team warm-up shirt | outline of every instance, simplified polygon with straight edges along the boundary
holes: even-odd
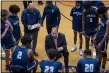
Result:
[[[54,61],[46,60],[42,60],[40,63],[41,73],[60,73],[62,68],[62,64],[63,63]]]
[[[84,58],[80,60],[79,59],[77,66],[77,72],[80,73],[91,73],[89,72],[93,73],[97,73],[99,70],[99,65],[97,60],[92,58]]]
[[[40,23],[41,16],[39,10],[38,9],[34,9],[34,10],[35,11],[31,12],[27,9],[25,9],[22,13],[21,19],[24,26],[24,31],[26,32],[30,32],[30,30],[28,30],[27,26],[29,25],[33,25],[39,23]],[[39,30],[37,28],[32,31],[34,31]]]
[[[45,6],[42,18],[42,24],[46,16],[46,24],[49,25],[54,26],[54,27],[59,25],[60,23],[60,18],[61,20],[59,8],[57,6],[54,5],[50,6]]]

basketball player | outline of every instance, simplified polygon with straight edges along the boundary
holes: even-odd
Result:
[[[47,51],[48,53],[49,60],[42,60],[40,63],[41,73],[61,73],[63,67],[61,62],[59,62],[55,61],[57,52],[55,49],[50,49]]]
[[[17,15],[19,11],[20,13],[20,9],[19,6],[15,5],[11,5],[9,8],[9,11],[11,14],[8,18],[9,21],[13,27],[13,32],[12,32],[14,37],[15,37],[17,43],[15,44],[18,45],[19,41],[19,40],[21,37],[21,32],[19,24],[19,17]]]
[[[6,70],[9,70],[10,56],[11,55],[10,51],[14,46],[14,42],[12,33],[13,29],[13,28],[7,19],[8,19],[9,13],[6,9],[2,9],[1,12],[1,45],[3,48],[5,52],[5,58],[6,66]]]
[[[89,49],[89,44],[90,38],[94,36],[96,32],[96,29],[98,25],[98,20],[97,9],[91,5],[91,3],[86,1],[86,2],[83,3],[84,9],[82,17],[82,27],[83,33],[85,37],[86,49]]]
[[[77,68],[77,73],[99,73],[100,70],[98,61],[97,60],[92,58],[92,54],[90,49],[86,49],[84,52],[84,58],[78,61]]]
[[[75,7],[73,7],[71,11],[70,16],[72,16],[73,20],[72,19],[72,24],[73,26],[72,27],[74,31],[74,46],[71,50],[71,51],[75,51],[77,48],[76,44],[77,40],[77,32],[79,32],[80,45],[79,50],[79,54],[82,55],[83,54],[82,49],[82,32],[81,34],[82,30],[82,14],[83,8],[81,4],[82,4],[82,1],[76,1]]]
[[[106,72],[105,67],[107,59],[107,46],[108,42],[109,28],[109,21],[107,12],[107,8],[105,6],[101,6],[100,9],[99,7],[97,11],[101,20],[99,24],[100,24],[99,30],[98,31],[96,35],[95,42],[96,40],[96,49],[98,50],[98,54],[99,58],[98,57],[99,61],[100,66],[102,64],[102,71],[105,72]],[[103,63],[101,63],[101,62],[102,62]]]
[[[24,72],[22,73],[27,72],[33,70],[33,73],[36,73],[38,62],[38,61],[34,59],[33,54],[32,48],[31,50],[30,47],[31,49],[32,38],[29,36],[23,36],[21,39],[22,46],[16,46],[14,49],[12,56],[11,66],[12,70],[11,68],[12,72],[20,72],[18,73]]]

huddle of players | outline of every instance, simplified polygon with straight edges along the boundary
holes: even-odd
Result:
[[[90,2],[86,1],[82,3],[79,1],[77,1],[76,4],[77,5],[73,8],[72,9],[71,14],[70,14],[73,18],[73,22],[74,38],[74,46],[71,50],[71,51],[75,51],[77,47],[76,46],[77,36],[77,32],[79,32],[80,42],[80,48],[79,53],[80,55],[84,54],[82,52],[82,33],[85,37],[86,50],[87,49],[89,49],[89,44],[91,38],[91,42],[94,44],[96,51],[96,55],[98,58],[98,65],[101,66],[103,72],[107,72],[105,71],[105,67],[107,59],[107,46],[108,42],[109,28],[109,22],[108,18],[107,9],[104,5],[103,3],[99,3],[101,1],[95,1]],[[88,64],[87,61],[88,60],[85,60],[85,64],[83,63],[84,61],[82,61],[82,64],[81,61],[79,65],[83,66],[78,68],[80,69],[78,70],[82,70],[79,72],[94,72],[94,68],[96,68],[97,65],[94,65],[94,62],[93,62],[88,65],[90,66],[86,65]],[[98,2],[99,5],[97,6],[96,5],[97,2]],[[92,63],[93,63],[94,66],[91,66]],[[100,23],[99,21],[100,18]],[[102,66],[101,64],[102,61]],[[83,68],[84,68],[86,69],[82,69]],[[87,68],[89,69],[88,71]],[[95,3],[95,5],[93,4]],[[95,6],[96,6],[95,8],[94,6]],[[92,68],[93,70],[91,70]],[[83,70],[85,71],[82,71]]]
[[[78,12],[74,12],[74,16],[76,14],[78,16],[77,19],[72,15],[70,16],[73,16],[73,24],[78,25],[77,27],[79,27],[79,25],[81,25],[80,28],[83,28],[80,30],[79,31],[73,28],[76,32],[75,32],[77,35],[77,31],[80,32],[78,31],[82,32],[84,34],[86,41],[86,50],[84,52],[84,58],[78,61],[77,67],[76,70],[78,73],[89,72],[95,72],[93,73],[99,72],[101,64],[101,60],[102,62],[102,67],[104,72],[105,72],[105,68],[107,57],[106,49],[107,45],[107,38],[109,34],[109,21],[107,15],[107,8],[104,6],[102,6],[97,9],[93,7],[92,6],[90,2],[84,2],[83,4],[84,10],[80,13],[79,14],[79,10],[82,6],[80,1],[76,1],[76,5],[74,11],[78,10],[76,11]],[[13,52],[12,56],[11,67],[10,67],[13,72],[16,71],[30,72],[32,69],[34,73],[35,73],[37,68],[38,63],[37,60],[34,59],[33,54],[31,49],[28,49],[31,47],[32,39],[31,37],[27,36],[23,36],[21,39],[22,46],[17,46],[11,51]],[[21,35],[17,35],[17,33],[21,33],[19,28],[19,32],[14,31],[11,25],[3,25],[6,24],[11,24],[6,20],[9,19],[9,21],[13,23],[14,22],[13,18],[17,20],[19,20],[17,16],[17,14],[20,10],[19,9],[17,5],[10,7],[11,16],[7,17],[9,16],[7,15],[6,18],[2,19],[2,21],[1,25],[3,28],[1,28],[1,32],[3,35],[2,34],[2,39],[6,39],[1,41],[1,42],[9,45],[5,46],[6,49],[10,49],[8,48],[13,46],[7,43],[12,43],[13,43],[11,38],[10,38],[12,33],[14,33],[13,36],[15,37],[14,34],[20,37],[18,38],[17,36],[16,40],[20,38]],[[48,73],[57,72],[61,72],[64,67],[61,62],[57,62],[53,60],[56,58],[56,50],[52,49],[48,51],[49,60],[42,60],[40,63],[41,72],[50,72]],[[92,58],[91,55],[91,50],[89,48],[89,43],[90,37],[93,37],[96,46],[96,50],[98,57],[98,62],[97,60]],[[6,69],[8,69],[10,65],[9,66],[9,61],[10,51],[6,51]],[[99,29],[95,29],[98,27],[98,16],[101,19],[99,25],[100,23]],[[3,15],[3,16],[7,14],[9,13],[5,11],[7,10],[2,10],[2,13],[7,13]],[[79,23],[74,23],[74,21],[75,21],[79,22],[76,20],[78,20],[81,22]],[[13,9],[11,11],[11,7],[12,8],[17,9],[13,11]],[[8,33],[3,32],[4,30],[9,32],[6,32]],[[14,25],[18,24],[16,21],[16,24],[12,24]],[[8,40],[10,42],[5,42]],[[80,45],[80,49],[82,48]],[[18,8],[13,8],[15,7],[17,7]],[[80,17],[82,19],[79,19]],[[5,29],[6,26],[7,29]],[[4,37],[7,36],[9,37]],[[19,25],[17,26],[19,27]],[[14,27],[16,26],[12,26]],[[81,34],[80,36],[82,36]]]

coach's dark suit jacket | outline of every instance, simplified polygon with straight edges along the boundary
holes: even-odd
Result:
[[[46,51],[49,49],[54,48],[52,49],[56,49],[55,43],[53,38],[51,34],[49,34],[46,36],[45,43],[45,47]],[[57,44],[58,49],[59,47],[63,47],[64,50],[63,51],[67,50],[67,45],[65,37],[65,35],[61,33],[58,33]]]

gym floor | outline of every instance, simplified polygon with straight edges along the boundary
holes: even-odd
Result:
[[[61,21],[60,25],[59,32],[61,32],[65,34],[68,46],[67,47],[69,48],[67,48],[70,54],[69,57],[69,65],[74,66],[76,66],[78,61],[78,60],[82,58],[80,55],[79,57],[78,50],[74,52],[71,52],[71,48],[73,47],[73,37],[74,33],[73,35],[72,25],[71,21],[70,21],[64,17],[62,15],[61,17]],[[38,41],[36,50],[39,55],[39,56],[35,58],[39,60],[39,61],[43,59],[46,59],[47,57],[44,46],[45,37],[47,34],[46,27],[45,29],[46,25],[44,21],[44,27],[41,27],[39,33],[38,37]],[[8,1],[10,2],[6,1],[2,1],[2,8],[0,9],[8,9],[9,6],[13,4],[15,4],[19,6],[20,8],[20,12],[18,14],[20,21],[20,25],[22,33],[22,34],[24,33],[23,28],[23,26],[21,22],[21,14],[24,9],[23,4],[23,2],[17,1]],[[71,9],[74,5],[74,2],[61,2],[62,4],[58,3],[57,4],[57,5],[59,8],[62,14],[64,14],[67,18],[71,19],[70,14]],[[37,2],[32,2],[34,3],[36,8],[38,8],[41,14],[43,13],[43,11],[45,4],[43,5],[38,5]],[[1,63],[2,67],[2,72],[6,72],[5,67],[5,62],[6,61],[2,60],[2,65]],[[109,62],[108,60],[106,67],[107,70],[109,70]],[[83,51],[85,47],[85,41],[83,41]],[[63,58],[59,59],[59,62],[60,60],[63,64],[64,62]],[[77,45],[79,49],[79,36],[78,38]],[[107,49],[108,55],[108,59],[109,57],[109,43],[108,46],[108,51]],[[104,1],[105,5],[109,5],[109,2],[105,2]],[[39,66],[37,72],[40,72],[40,69]],[[2,57],[4,57],[4,53],[2,51]],[[93,50],[93,47],[89,46],[91,47],[89,48]],[[62,5],[64,4],[65,4],[66,5]],[[72,7],[70,6],[73,5]],[[84,35],[83,38],[84,40]],[[1,54],[0,56],[1,58]],[[109,14],[109,11],[108,12]]]

